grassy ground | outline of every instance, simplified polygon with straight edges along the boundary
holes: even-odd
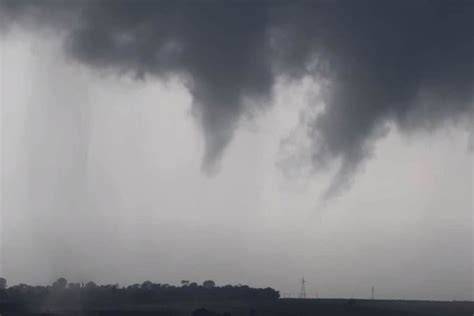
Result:
[[[312,316],[316,315],[331,316],[359,315],[367,316],[376,315],[405,316],[414,315],[453,316],[474,316],[474,302],[442,302],[420,301],[374,300],[321,299],[279,299],[281,300],[263,302],[239,301],[197,302],[187,302],[157,305],[125,306],[119,309],[112,310],[108,309],[89,311],[40,311],[21,312],[13,310],[1,310],[1,316],[28,316],[37,315],[50,316],[54,315],[67,316],[110,316],[114,315],[121,316],[171,316],[192,315],[192,311],[200,308],[204,308],[215,313],[210,315],[219,315],[246,316]]]

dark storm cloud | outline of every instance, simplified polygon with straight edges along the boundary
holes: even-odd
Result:
[[[117,1],[2,1],[2,18],[9,21],[30,19],[44,25],[52,25],[66,32],[66,50],[80,61],[98,68],[109,68],[133,73],[140,77],[150,75],[164,77],[177,75],[182,77],[193,97],[193,109],[202,126],[206,143],[206,150],[203,164],[205,171],[213,170],[243,116],[268,103],[275,77],[280,74],[296,78],[309,75],[327,80],[323,93],[325,108],[307,127],[312,143],[312,160],[316,170],[334,160],[340,160],[341,166],[327,193],[330,197],[350,182],[354,173],[370,154],[375,140],[383,136],[387,123],[394,123],[403,130],[436,127],[443,123],[473,116],[473,63],[474,49],[472,27],[474,1],[275,1]],[[246,103],[247,99],[258,100],[251,106]]]
[[[302,5],[282,28],[280,35],[282,44],[275,46],[285,47],[282,65],[284,71],[295,73],[304,69],[303,64],[314,54],[325,62],[313,70],[329,79],[329,87],[324,91],[325,109],[308,125],[308,131],[313,143],[313,161],[316,167],[326,165],[329,160],[340,159],[341,167],[325,196],[332,196],[349,183],[353,174],[364,160],[371,155],[374,140],[385,135],[386,122],[393,122],[403,129],[432,128],[451,120],[455,121],[464,116],[472,116],[473,104],[473,46],[472,20],[474,14],[472,1],[343,1],[312,8]]]

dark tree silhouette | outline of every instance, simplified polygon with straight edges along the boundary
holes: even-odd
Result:
[[[211,280],[207,280],[203,282],[203,287],[208,288],[214,288],[215,286],[215,282]]]
[[[53,288],[62,290],[66,288],[67,284],[67,280],[64,278],[62,277],[58,279],[52,284]]]
[[[103,309],[119,310],[127,306],[133,306],[163,304],[167,304],[179,302],[192,302],[201,301],[205,302],[220,301],[276,301],[279,297],[279,293],[271,288],[259,289],[241,285],[237,286],[228,285],[220,287],[216,286],[214,281],[208,280],[200,286],[194,282],[187,285],[177,286],[146,281],[141,284],[135,284],[120,288],[118,284],[108,285],[97,285],[93,282],[89,282],[84,285],[77,283],[67,283],[66,278],[60,278],[50,286],[31,286],[24,284],[15,285],[6,289],[0,289],[0,301],[25,306],[34,309],[84,309],[88,310]]]
[[[7,285],[7,280],[5,278],[1,278],[0,276],[0,289],[6,289]]]

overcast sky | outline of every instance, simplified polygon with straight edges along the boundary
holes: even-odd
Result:
[[[243,283],[259,287],[269,286],[296,296],[301,276],[306,277],[308,296],[369,298],[372,285],[378,298],[474,300],[473,277],[473,113],[472,38],[469,31],[474,4],[470,1],[444,2],[359,2],[323,1],[302,5],[268,5],[267,1],[223,6],[213,2],[141,2],[115,1],[33,2],[4,0],[0,4],[1,102],[1,249],[0,272],[10,283],[48,284],[61,276],[73,281],[127,284],[146,281],[177,284],[182,280],[215,280],[218,285]]]

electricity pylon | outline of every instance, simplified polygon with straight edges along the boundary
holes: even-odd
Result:
[[[306,298],[306,290],[305,286],[306,280],[305,282],[304,276],[301,280],[301,289],[299,294],[299,298],[304,299]]]

